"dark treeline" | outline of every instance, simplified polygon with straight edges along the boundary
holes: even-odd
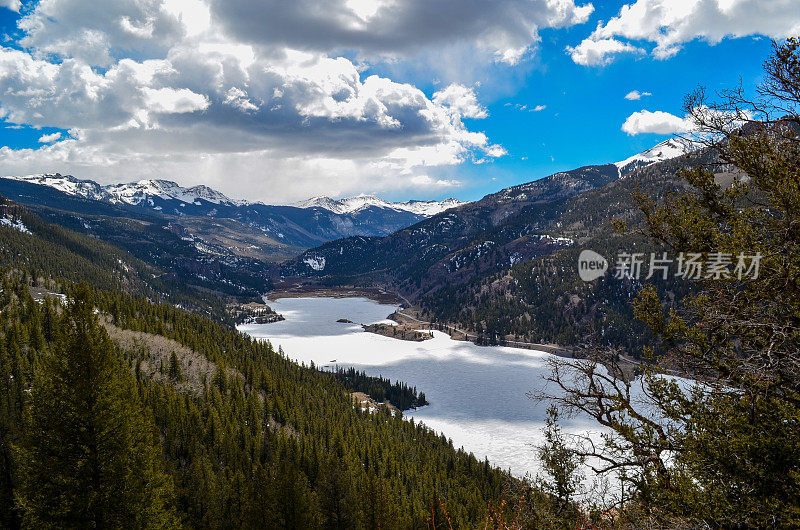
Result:
[[[322,371],[331,375],[349,390],[353,392],[362,392],[379,402],[386,402],[390,403],[402,411],[423,406],[428,404],[424,392],[418,393],[416,387],[411,387],[400,381],[392,382],[388,378],[369,376],[363,371],[358,371],[352,367],[346,369],[338,366],[332,371]]]

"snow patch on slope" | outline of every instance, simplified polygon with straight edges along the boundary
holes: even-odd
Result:
[[[139,205],[144,202],[151,202],[154,197],[168,200],[172,199],[187,203],[198,204],[199,199],[216,204],[232,204],[231,200],[223,194],[205,185],[200,185],[189,188],[185,188],[172,181],[157,179],[150,179],[131,183],[106,186],[105,190],[120,202],[135,205]]]
[[[319,256],[314,256],[306,258],[302,261],[310,266],[314,271],[320,271],[324,270],[326,263],[325,257]]]
[[[0,224],[17,230],[23,233],[27,234],[31,234],[31,231],[23,224],[21,220],[15,220],[4,217],[0,219]]]
[[[81,180],[69,175],[63,176],[58,173],[53,174],[38,174],[19,176],[8,176],[2,177],[7,179],[12,180],[50,187],[68,194],[95,200],[106,200],[109,196],[103,187],[91,180]]]

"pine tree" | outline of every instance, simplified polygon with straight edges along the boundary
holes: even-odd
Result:
[[[546,426],[544,431],[545,443],[539,447],[539,455],[545,476],[540,478],[540,488],[544,491],[550,493],[554,499],[554,511],[556,515],[561,515],[574,509],[573,500],[583,479],[581,469],[584,463],[584,459],[577,455],[575,451],[569,447],[568,442],[558,422],[559,417],[558,408],[551,404],[547,411]]]
[[[94,306],[88,287],[80,286],[73,294],[73,298],[61,322],[62,331],[51,352],[43,355],[35,369],[29,409],[25,419],[25,436],[18,450],[21,483],[17,496],[23,515],[24,525],[29,528],[102,528],[117,527],[140,528],[171,528],[179,525],[172,507],[172,482],[161,470],[161,456],[154,434],[153,424],[140,403],[133,382],[119,361],[113,345],[93,312]]]
[[[175,382],[178,382],[182,380],[182,372],[180,362],[175,351],[171,351],[169,370],[168,374],[170,379]]]
[[[351,492],[344,462],[339,458],[331,456],[322,468],[317,488],[322,516],[324,522],[323,527],[331,529],[346,528],[352,527],[355,523],[354,510],[354,500]]]
[[[306,476],[286,459],[281,459],[276,472],[269,495],[273,502],[272,511],[273,528],[293,529],[318,527],[318,514],[316,497],[310,488]]]
[[[640,384],[647,403],[635,398],[614,351],[598,347],[596,354],[579,361],[557,359],[549,380],[560,388],[555,400],[568,410],[585,412],[607,428],[602,445],[582,444],[588,456],[599,457],[603,472],[619,472],[633,503],[648,513],[647,525],[719,528],[800,528],[800,521],[800,297],[800,39],[793,38],[778,46],[765,65],[765,80],[758,90],[758,101],[748,101],[741,90],[720,93],[721,101],[709,101],[701,89],[686,98],[686,109],[695,124],[697,140],[708,145],[699,155],[713,156],[714,163],[689,167],[680,172],[686,183],[659,196],[642,192],[634,194],[642,212],[644,228],[653,241],[677,253],[700,253],[708,264],[714,255],[731,257],[731,268],[719,278],[707,273],[693,282],[693,289],[673,304],[651,284],[639,290],[634,313],[658,339],[658,349],[645,349],[643,357],[664,362],[661,366],[643,363]],[[674,369],[699,383],[692,385],[662,375]],[[747,265],[759,264],[758,274],[735,271],[739,260]]]

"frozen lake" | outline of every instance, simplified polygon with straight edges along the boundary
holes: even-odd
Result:
[[[518,348],[477,346],[471,343],[451,340],[448,335],[435,331],[433,339],[420,342],[405,341],[364,332],[360,325],[383,321],[398,308],[362,298],[285,298],[267,303],[287,319],[278,323],[243,325],[238,328],[256,338],[269,339],[275,347],[281,346],[288,357],[307,364],[353,366],[371,375],[379,375],[404,382],[424,392],[430,405],[405,414],[452,439],[455,447],[463,447],[480,459],[487,457],[492,464],[512,471],[515,475],[536,474],[538,469],[535,445],[541,443],[546,404],[534,402],[526,397],[527,392],[541,389],[549,369],[546,360],[551,354]],[[561,424],[566,432],[597,431],[596,426],[578,419],[566,420]],[[342,318],[352,320],[353,324],[335,322]]]

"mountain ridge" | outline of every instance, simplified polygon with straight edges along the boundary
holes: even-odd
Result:
[[[460,207],[443,212],[387,236],[379,237],[354,237],[336,240],[308,250],[284,266],[284,275],[331,283],[369,283],[397,290],[412,301],[431,296],[439,290],[457,287],[515,266],[580,244],[588,236],[574,237],[573,233],[592,233],[604,220],[596,216],[594,210],[585,212],[581,231],[558,221],[582,215],[575,210],[576,200],[588,193],[617,184],[627,188],[634,186],[644,171],[666,172],[671,173],[683,164],[685,151],[676,141],[666,141],[621,162],[587,166],[557,173],[537,180],[503,189]],[[619,204],[619,196],[613,204]]]
[[[0,178],[30,183],[49,187],[74,196],[116,204],[124,203],[128,205],[150,207],[158,212],[158,206],[154,204],[154,199],[173,200],[188,204],[198,205],[197,201],[228,206],[289,206],[299,208],[322,208],[338,214],[352,213],[371,206],[409,212],[414,214],[429,216],[467,203],[454,198],[448,198],[441,201],[429,200],[411,200],[399,202],[392,202],[373,195],[361,194],[357,196],[336,199],[326,196],[317,196],[291,204],[267,204],[262,201],[249,201],[245,199],[232,199],[220,191],[203,184],[187,187],[166,179],[143,179],[126,183],[103,185],[89,179],[80,179],[70,175],[63,175],[59,173],[43,173],[26,175],[5,175]]]
[[[302,208],[322,208],[339,214],[355,212],[371,206],[407,211],[415,214],[429,216],[434,215],[451,208],[460,206],[468,203],[451,197],[441,201],[427,200],[411,200],[400,202],[390,202],[374,195],[361,194],[357,196],[336,199],[326,196],[317,196],[294,204],[294,206]]]

